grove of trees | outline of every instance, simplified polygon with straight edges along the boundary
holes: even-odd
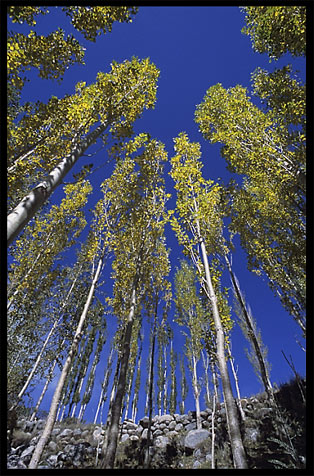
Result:
[[[246,254],[248,269],[264,279],[305,338],[306,330],[305,294],[306,170],[306,108],[305,85],[290,65],[270,71],[259,68],[252,73],[252,92],[240,85],[226,88],[221,84],[209,85],[200,104],[195,105],[195,121],[204,140],[221,145],[221,154],[234,178],[228,183],[203,178],[202,168],[208,157],[202,158],[201,146],[182,131],[174,140],[174,150],[166,150],[165,144],[145,131],[135,134],[132,128],[145,109],[155,109],[160,71],[149,58],[132,57],[120,63],[112,61],[109,72],[100,72],[90,85],[78,79],[74,94],[51,98],[46,102],[25,102],[20,99],[30,71],[37,70],[41,79],[62,81],[65,72],[76,64],[84,64],[85,50],[74,35],[67,35],[61,28],[45,36],[35,32],[40,15],[49,15],[50,7],[10,5],[6,9],[11,22],[30,26],[29,34],[8,31],[7,46],[7,212],[8,271],[7,288],[7,379],[8,411],[19,410],[36,386],[43,389],[29,416],[34,420],[51,382],[55,381],[45,426],[28,467],[36,470],[56,421],[75,416],[82,421],[93,392],[98,393],[94,421],[103,424],[106,432],[99,466],[114,469],[121,419],[144,417],[137,411],[141,394],[145,393],[145,414],[149,419],[145,465],[149,468],[152,416],[186,411],[186,395],[192,396],[196,413],[197,428],[201,428],[200,411],[204,403],[213,413],[221,400],[225,403],[229,441],[235,469],[249,468],[241,431],[241,398],[232,352],[232,330],[239,325],[250,347],[248,356],[268,398],[275,400],[266,347],[257,321],[245,297],[245,282],[239,282],[232,265],[236,236]],[[250,37],[253,49],[275,62],[287,52],[295,57],[306,55],[306,6],[253,6],[242,8],[244,23],[242,32]],[[87,41],[96,42],[98,36],[111,33],[115,22],[133,23],[139,7],[121,6],[61,6],[66,19]],[[109,158],[114,165],[106,171],[106,164],[97,171],[81,160],[94,144],[103,148],[104,163]],[[171,232],[181,255],[171,280],[171,250],[166,239]],[[178,326],[185,342],[179,355],[175,348],[174,321]],[[173,180],[175,204],[171,209],[167,180]],[[94,173],[102,179],[95,190]],[[64,198],[54,202],[56,189]],[[80,165],[80,172],[73,175],[70,170]],[[230,287],[224,287],[224,276],[228,276]],[[116,321],[116,329],[112,332],[112,315]],[[107,293],[109,280],[112,284],[112,293]],[[96,376],[101,367],[102,383]],[[215,429],[211,429],[214,448]],[[166,181],[165,166],[170,170]]]

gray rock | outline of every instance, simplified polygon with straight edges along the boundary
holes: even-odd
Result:
[[[160,448],[165,448],[169,442],[169,438],[164,436],[158,436],[155,441],[154,443],[155,447]]]
[[[155,430],[153,434],[154,438],[159,436],[162,435],[163,432],[161,430],[157,429],[158,430]]]
[[[60,438],[72,436],[73,432],[73,430],[69,429],[65,429],[57,436]]]
[[[123,442],[127,441],[130,437],[127,433],[125,434],[123,434],[121,438],[121,442]]]
[[[211,426],[211,422],[205,420],[203,421],[202,422],[202,427],[206,429],[206,428],[210,428]]]
[[[148,430],[149,429],[145,428],[142,433],[141,436],[142,439],[147,439]]]
[[[136,430],[137,426],[138,425],[132,422],[128,421],[125,426],[126,429],[128,430],[133,429],[131,430]]]
[[[55,467],[57,464],[58,460],[58,456],[56,455],[51,455],[47,458],[47,462],[53,467]]]
[[[78,437],[81,436],[81,432],[82,433],[80,428],[76,428],[78,429],[74,429],[73,434],[74,437]]]
[[[201,464],[197,459],[193,464],[193,469],[196,469],[200,468]]]
[[[211,462],[212,460],[212,454],[211,453],[207,453],[205,457],[206,462]]]
[[[57,444],[53,441],[51,440],[48,445],[48,449],[52,451],[52,452],[56,452],[57,448]]]
[[[196,411],[188,411],[188,418],[191,420],[195,420],[196,418]]]
[[[168,429],[170,428],[165,427],[167,428],[165,428],[162,430],[164,434],[168,434],[170,430]]]
[[[209,413],[206,409],[205,411],[201,411],[200,414],[203,419],[207,419]]]
[[[160,431],[161,430],[164,430],[167,426],[165,423],[161,423],[159,426]]]
[[[193,423],[189,423],[185,426],[185,430],[188,431],[195,430],[197,426],[196,427],[196,422],[191,422]]]
[[[85,438],[89,435],[90,431],[89,430],[85,430],[81,433],[81,437],[84,438]]]
[[[144,428],[148,428],[149,422],[149,418],[147,417],[143,417],[145,418],[142,418],[139,422],[140,425]]]
[[[259,430],[256,428],[248,427],[250,428],[245,428],[244,437],[246,439],[250,441],[257,442],[258,438],[259,438],[260,434]]]
[[[139,434],[141,434],[144,428],[140,425],[139,424],[136,430],[136,433]]]
[[[36,424],[36,422],[34,421],[30,422],[32,421],[26,421],[24,425],[23,431],[26,432],[32,432]]]
[[[20,469],[27,469],[27,467],[25,463],[23,461],[19,460],[17,463],[17,468]]]
[[[174,430],[170,431],[168,431],[167,436],[168,437],[174,437],[178,436],[178,433]]]
[[[170,431],[171,430],[174,430],[177,424],[175,420],[174,420],[170,422],[168,427]]]
[[[184,427],[182,423],[177,423],[174,429],[176,432],[181,431]]]
[[[23,459],[24,459],[30,456],[33,452],[35,448],[36,447],[32,445],[30,446],[23,451],[20,457]]]
[[[130,438],[131,441],[138,441],[139,440],[139,436],[138,436],[134,434],[135,435],[131,435]]]
[[[100,428],[96,428],[93,432],[92,437],[93,435],[93,440],[97,443],[102,440],[105,432]]]
[[[59,429],[61,428],[54,428],[51,433],[52,436],[55,436],[59,434],[61,430]]]
[[[210,436],[210,432],[205,429],[197,429],[189,431],[185,438],[184,443],[186,448],[195,450],[196,447]]]
[[[172,421],[174,419],[172,415],[166,414],[167,415],[162,415],[159,419],[159,423],[164,423]]]

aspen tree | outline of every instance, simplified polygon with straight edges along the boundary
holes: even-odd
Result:
[[[171,160],[172,168],[170,174],[174,181],[177,192],[176,210],[178,217],[172,216],[172,225],[177,236],[179,243],[183,245],[187,254],[192,255],[191,249],[198,246],[203,268],[203,275],[205,286],[211,306],[216,337],[217,357],[225,402],[229,436],[235,468],[247,468],[246,456],[241,436],[239,420],[230,382],[225,353],[225,337],[222,322],[217,304],[217,299],[209,265],[208,256],[218,251],[217,244],[221,242],[222,230],[222,215],[219,209],[220,195],[220,187],[211,181],[205,181],[201,174],[200,151],[199,144],[189,142],[186,134],[181,133],[175,141],[175,148],[176,154]]]
[[[181,377],[180,382],[181,398],[179,404],[179,408],[180,414],[184,415],[185,407],[185,400],[187,396],[188,392],[188,386],[186,376],[184,360],[184,355],[180,354],[182,355],[179,355],[179,361]]]
[[[259,274],[263,273],[267,275],[271,289],[278,295],[283,305],[305,332],[305,218],[302,211],[305,188],[304,162],[301,139],[297,148],[292,147],[289,133],[285,132],[284,123],[281,118],[278,127],[276,121],[276,112],[268,111],[264,112],[252,103],[245,88],[238,86],[227,90],[218,84],[208,90],[202,103],[197,106],[195,118],[204,137],[213,143],[220,142],[224,144],[222,152],[230,170],[244,176],[241,187],[236,185],[230,186],[230,211],[231,219],[230,232],[240,235],[241,245],[247,252],[249,269]]]
[[[264,386],[266,393],[271,401],[273,398],[273,390],[269,375],[269,365],[267,361],[267,349],[262,344],[260,332],[257,328],[254,320],[251,314],[250,310],[247,306],[238,281],[233,271],[232,270],[230,261],[225,255],[225,258],[229,272],[235,296],[239,306],[238,313],[240,321],[240,326],[244,335],[251,345],[251,357],[249,354],[249,360],[253,362],[253,366]]]
[[[70,153],[64,157],[50,173],[48,177],[36,186],[15,208],[8,216],[8,244],[10,244],[49,197],[89,146],[94,143],[110,126],[113,135],[120,137],[131,134],[133,122],[140,116],[144,109],[153,108],[156,97],[156,82],[159,73],[157,69],[148,59],[140,61],[134,58],[130,61],[125,61],[120,65],[115,62],[111,63],[111,73],[98,73],[96,83],[88,87],[84,87],[84,92],[89,99],[86,103],[86,110],[82,102],[80,106],[88,116],[88,124],[84,124],[83,131],[77,130],[78,137],[73,137],[72,149]],[[91,126],[98,123],[97,127],[89,133]]]
[[[103,406],[107,398],[107,392],[109,381],[110,376],[112,369],[112,363],[113,359],[114,347],[112,343],[111,346],[110,351],[109,353],[106,366],[105,367],[105,372],[104,379],[101,386],[101,392],[99,400],[94,419],[93,423],[96,424],[100,408],[103,408]],[[100,423],[102,423],[102,419],[101,418]]]
[[[164,206],[166,198],[163,188],[163,182],[160,176],[162,169],[162,162],[167,158],[162,144],[150,139],[147,135],[141,134],[124,146],[124,160],[119,162],[116,169],[111,178],[105,184],[109,187],[107,198],[110,202],[114,214],[119,213],[118,222],[115,226],[114,235],[111,246],[115,256],[113,263],[114,291],[114,297],[112,301],[113,310],[123,324],[123,341],[118,384],[112,410],[108,442],[104,459],[103,466],[107,468],[113,468],[117,443],[122,404],[125,392],[126,378],[130,352],[130,345],[132,330],[142,297],[149,291],[151,274],[159,271],[154,269],[156,244],[161,238],[163,231],[163,224],[166,217]],[[129,156],[142,147],[144,152],[133,159]],[[134,169],[137,163],[139,170]]]
[[[253,44],[253,49],[260,53],[267,53],[270,59],[277,59],[287,52],[289,52],[294,56],[304,56],[306,49],[306,6],[301,6],[287,5],[285,6],[253,6],[243,7],[242,10],[245,14],[245,19],[246,25],[241,29],[242,33],[250,36]]]
[[[175,291],[176,317],[175,322],[188,329],[188,333],[182,332],[186,336],[185,351],[188,361],[188,366],[191,373],[192,379],[193,392],[195,401],[196,417],[197,428],[201,429],[200,402],[200,386],[199,377],[197,373],[197,365],[200,359],[201,350],[203,346],[202,341],[202,330],[205,317],[201,303],[197,294],[196,283],[196,275],[193,267],[184,260],[181,260],[180,266],[177,270],[175,277]]]
[[[63,366],[61,374],[53,396],[45,427],[33,453],[29,466],[30,470],[37,468],[39,462],[44,448],[48,441],[52,431],[55,421],[58,407],[64,384],[72,364],[74,355],[76,354],[78,346],[83,334],[83,330],[88,313],[93,299],[96,286],[103,267],[104,257],[107,248],[103,248],[99,253],[99,258],[97,266],[93,274],[88,296],[85,302],[83,311],[80,317],[75,333],[69,352]]]

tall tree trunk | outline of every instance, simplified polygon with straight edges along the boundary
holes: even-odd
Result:
[[[101,393],[98,404],[94,419],[94,424],[96,423],[100,407],[103,404],[107,397],[107,389],[109,381],[109,379],[112,367],[113,354],[114,350],[113,346],[112,345],[108,358],[106,371],[103,384],[102,387]]]
[[[43,354],[46,348],[53,333],[57,327],[60,321],[60,318],[56,320],[55,321],[49,332],[43,345],[38,355],[34,365],[23,387],[19,393],[16,401],[11,407],[9,411],[11,411],[18,406],[18,404],[25,392],[38,367],[41,360]]]
[[[136,276],[132,291],[130,309],[127,321],[123,345],[123,353],[121,359],[119,377],[115,399],[112,407],[111,420],[108,435],[108,443],[102,466],[107,469],[112,469],[114,466],[115,457],[118,439],[122,404],[125,392],[127,370],[128,366],[130,351],[130,347],[135,310],[136,300],[136,288],[137,278]]]
[[[156,338],[156,325],[157,321],[158,301],[158,296],[157,294],[155,305],[155,311],[153,327],[152,340],[152,345],[150,362],[149,385],[149,391],[148,396],[149,394],[148,407],[148,418],[149,418],[147,434],[147,440],[145,456],[144,461],[144,469],[148,469],[150,465],[150,455],[149,451],[151,444],[151,428],[152,424],[153,402],[153,392],[154,370],[155,344]]]
[[[207,403],[207,407],[209,408],[211,400],[210,390],[209,385],[208,371],[209,365],[209,358],[207,353],[206,356],[206,360],[205,357],[204,352],[205,351],[201,350],[201,354],[204,368],[205,382],[206,397]]]
[[[64,365],[56,388],[52,400],[45,427],[35,449],[28,467],[30,469],[36,469],[38,465],[45,446],[51,434],[55,421],[58,406],[62,392],[63,387],[79,344],[82,335],[82,331],[93,296],[103,263],[103,257],[101,257],[99,261],[97,269],[93,279],[87,299],[77,327],[69,353]]]
[[[217,298],[215,294],[211,278],[206,250],[204,240],[201,235],[199,222],[197,222],[197,226],[200,239],[200,244],[203,263],[205,271],[206,282],[211,303],[216,334],[217,354],[217,359],[221,378],[227,417],[228,431],[231,445],[234,467],[237,469],[243,469],[247,468],[247,463],[246,456],[241,436],[240,428],[240,424],[237,412],[237,408],[234,400],[225,356],[224,345],[225,341],[223,328],[218,309],[217,302]]]
[[[238,381],[237,372],[235,369],[234,364],[234,360],[232,356],[231,351],[229,344],[227,344],[227,348],[229,359],[233,374],[236,388],[237,396],[237,400],[238,408],[243,422],[245,419],[245,414],[242,407],[241,402],[241,398],[239,386]]]
[[[196,415],[196,419],[197,429],[201,429],[202,428],[200,412],[199,393],[197,371],[197,362],[194,354],[192,355],[193,375],[192,380],[194,397],[195,403]]]
[[[44,386],[40,396],[37,402],[34,410],[33,413],[30,418],[30,422],[34,420],[39,409],[40,405],[47,390],[48,386],[52,379],[54,370],[56,365],[57,361],[55,360],[50,370]]]
[[[269,398],[273,400],[273,389],[270,381],[266,364],[263,355],[261,347],[256,335],[253,323],[245,305],[242,294],[237,281],[232,270],[230,263],[227,257],[225,255],[225,260],[229,271],[232,283],[237,299],[239,303],[249,332],[248,333],[250,339],[253,345],[259,364],[262,381]]]
[[[166,414],[167,412],[167,372],[167,348],[165,344],[164,353],[164,386],[163,405],[163,414]]]
[[[82,141],[76,144],[71,152],[60,161],[58,165],[52,170],[47,179],[38,184],[15,208],[7,217],[7,245],[10,245],[35,214],[40,207],[45,203],[52,193],[63,180],[67,174],[72,168],[77,161],[84,153],[89,146],[96,141],[99,136],[105,131],[110,121],[107,121],[106,123],[99,126],[93,131],[88,134]]]

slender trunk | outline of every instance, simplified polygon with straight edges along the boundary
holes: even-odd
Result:
[[[153,392],[154,370],[154,361],[155,351],[156,331],[157,315],[158,305],[158,296],[157,294],[155,305],[155,311],[153,328],[152,339],[152,345],[150,363],[149,389],[148,396],[149,394],[148,407],[148,416],[149,420],[148,424],[147,439],[146,450],[144,462],[144,469],[148,469],[150,465],[150,456],[149,449],[151,445],[151,428],[152,424],[153,402]]]
[[[102,387],[101,393],[98,404],[94,419],[94,424],[96,423],[99,411],[101,404],[103,405],[107,397],[106,393],[109,381],[109,379],[111,371],[113,357],[113,353],[114,349],[112,345],[108,358],[106,371],[103,384]]]
[[[248,330],[248,334],[253,345],[259,364],[262,381],[266,391],[270,399],[274,398],[273,397],[273,389],[269,377],[267,369],[260,344],[257,338],[253,323],[249,314],[247,310],[237,281],[231,268],[230,262],[226,256],[225,258],[237,299],[240,305]]]
[[[163,414],[166,414],[167,412],[167,349],[165,345],[164,352],[164,386],[163,405]]]
[[[93,131],[88,134],[82,141],[74,146],[73,150],[60,161],[58,165],[52,170],[47,179],[38,184],[15,208],[7,217],[7,244],[10,245],[22,230],[35,214],[40,207],[44,204],[53,192],[63,180],[68,173],[90,145],[94,143],[97,139],[107,128],[109,121],[107,121],[106,124],[102,124]]]
[[[115,396],[118,382],[119,373],[121,361],[121,355],[118,354],[117,364],[116,365],[116,369],[114,377],[110,396],[108,412],[107,413],[107,419],[106,424],[105,435],[102,448],[103,457],[105,457],[106,451],[108,444],[109,436],[109,431],[111,422],[112,410]]]
[[[202,428],[200,412],[199,393],[197,371],[197,362],[194,354],[193,352],[192,359],[193,371],[193,375],[192,380],[194,397],[195,401],[196,415],[196,419],[197,429],[201,429]]]
[[[205,378],[205,385],[207,404],[208,409],[211,401],[211,398],[209,386],[208,370],[209,364],[209,358],[207,354],[206,356],[206,360],[205,357],[203,350],[202,349],[201,354],[203,362]]]
[[[109,435],[107,448],[103,463],[103,468],[110,469],[114,468],[114,463],[118,439],[120,418],[123,399],[125,392],[126,380],[130,351],[130,345],[135,312],[136,298],[136,290],[137,276],[133,285],[130,309],[127,322],[123,345],[123,354],[121,360],[119,377],[115,399],[112,408],[111,420],[108,435]]]
[[[215,469],[215,420],[216,406],[216,402],[217,388],[215,393],[214,391],[213,401],[212,414],[211,413],[212,418],[211,425],[211,458],[212,456],[211,464],[211,468],[214,469]]]
[[[44,352],[53,333],[57,327],[60,321],[60,319],[54,321],[54,323],[50,330],[42,347],[40,351],[33,367],[23,387],[19,393],[17,397],[17,401],[12,406],[9,411],[11,411],[15,408],[16,408],[18,404],[25,392],[38,367],[42,356]]]
[[[238,381],[237,372],[235,369],[234,364],[234,360],[231,354],[231,352],[229,344],[227,344],[227,349],[230,363],[235,382],[236,389],[237,395],[237,402],[238,408],[243,422],[245,419],[245,414],[242,407],[241,402],[241,398],[239,386]]]
[[[82,336],[82,331],[90,305],[91,304],[95,289],[100,273],[103,261],[103,257],[101,257],[90,289],[89,294],[79,321],[69,353],[64,365],[56,388],[52,400],[45,427],[35,449],[29,464],[29,469],[36,469],[38,465],[45,446],[51,434],[55,421],[57,410],[64,384],[72,363],[75,354]]]
[[[40,396],[37,402],[33,413],[31,416],[30,421],[32,421],[34,420],[39,409],[41,403],[47,390],[48,386],[52,379],[54,370],[57,363],[57,361],[55,360],[50,370],[44,386]]]
[[[15,157],[12,164],[7,170],[8,174],[14,171],[18,163],[22,162],[24,160],[33,153],[37,146],[43,143],[48,137],[49,136],[45,137],[44,137],[38,141],[37,142],[37,143],[29,147],[25,150],[19,154]]]
[[[225,356],[224,347],[225,341],[223,328],[218,309],[217,302],[217,298],[215,294],[211,278],[206,250],[205,244],[203,239],[201,236],[199,222],[197,222],[197,226],[199,234],[203,264],[205,269],[205,276],[211,303],[216,334],[217,354],[217,359],[221,378],[227,417],[228,430],[231,446],[234,466],[238,469],[242,469],[247,468],[246,456],[241,436],[240,428],[240,424],[237,412],[237,408],[234,400]]]

